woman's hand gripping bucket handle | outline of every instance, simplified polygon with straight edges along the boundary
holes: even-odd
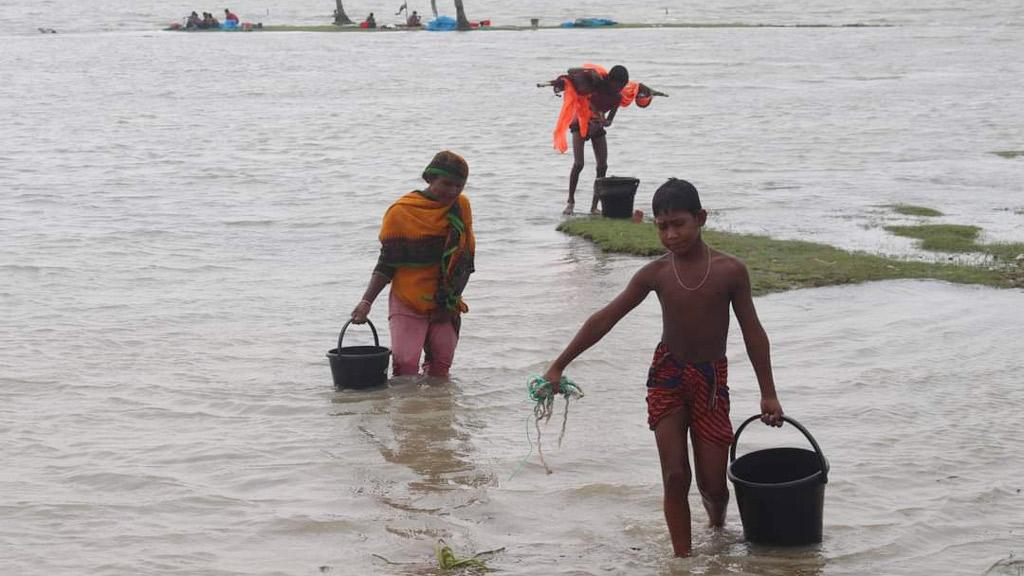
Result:
[[[815,439],[804,426],[794,419],[788,416],[783,415],[782,420],[793,425],[808,439],[820,461],[822,474],[822,483],[827,483],[829,469],[830,467],[828,461],[823,454],[819,445]],[[740,435],[747,425],[756,420],[761,419],[761,414],[755,414],[742,423],[735,433],[733,443],[730,448],[730,462],[736,461],[736,449]]]
[[[343,339],[346,331],[350,324],[352,324],[352,320],[350,318],[343,326],[339,335],[337,350],[340,355],[343,343]],[[379,348],[379,341],[378,334],[372,322],[367,318],[366,323],[371,329],[374,339],[374,346]]]

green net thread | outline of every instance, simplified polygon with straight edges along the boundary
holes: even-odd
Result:
[[[583,398],[584,394],[581,387],[563,375],[560,381],[558,394],[552,393],[552,384],[539,375],[531,375],[527,383],[529,398],[534,402],[533,413],[534,426],[537,433],[537,449],[539,458],[547,474],[552,474],[552,471],[544,459],[542,449],[540,423],[549,421],[554,411],[555,396],[561,395],[565,400],[563,415],[563,420],[557,445],[560,447],[565,434],[570,400]],[[519,472],[533,451],[533,444],[530,434],[528,416],[526,434],[530,447],[530,451],[510,477],[510,481]]]

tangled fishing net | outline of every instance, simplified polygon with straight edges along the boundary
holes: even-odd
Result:
[[[560,381],[558,392],[554,394],[552,384],[539,375],[532,375],[529,379],[527,384],[529,396],[534,403],[533,411],[534,423],[537,434],[537,449],[540,460],[547,474],[551,474],[552,470],[546,463],[543,456],[541,441],[541,422],[547,423],[553,414],[555,397],[561,395],[565,400],[562,424],[558,440],[559,448],[565,435],[570,399],[581,399],[585,395],[579,386],[563,375]],[[529,429],[527,429],[527,435],[529,440]]]

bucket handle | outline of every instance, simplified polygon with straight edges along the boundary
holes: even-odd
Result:
[[[823,454],[819,445],[815,439],[804,426],[794,419],[788,416],[782,415],[782,420],[791,424],[797,428],[805,436],[812,446],[821,463],[822,477],[823,483],[827,483],[827,478],[830,467],[828,461]],[[746,419],[735,433],[733,442],[730,448],[730,463],[736,460],[736,449],[739,437],[746,426],[755,420],[759,420],[762,414],[756,414]]]
[[[345,323],[339,335],[338,344],[338,348],[339,354],[342,347],[342,342],[346,331],[349,326],[352,322],[351,318],[350,320]],[[377,332],[372,322],[367,318],[366,322],[369,326],[373,334],[375,347],[379,347],[379,340]]]

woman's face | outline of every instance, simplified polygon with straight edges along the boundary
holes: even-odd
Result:
[[[459,181],[445,176],[437,176],[429,184],[427,193],[441,203],[445,205],[452,205],[464,188],[464,182]]]

